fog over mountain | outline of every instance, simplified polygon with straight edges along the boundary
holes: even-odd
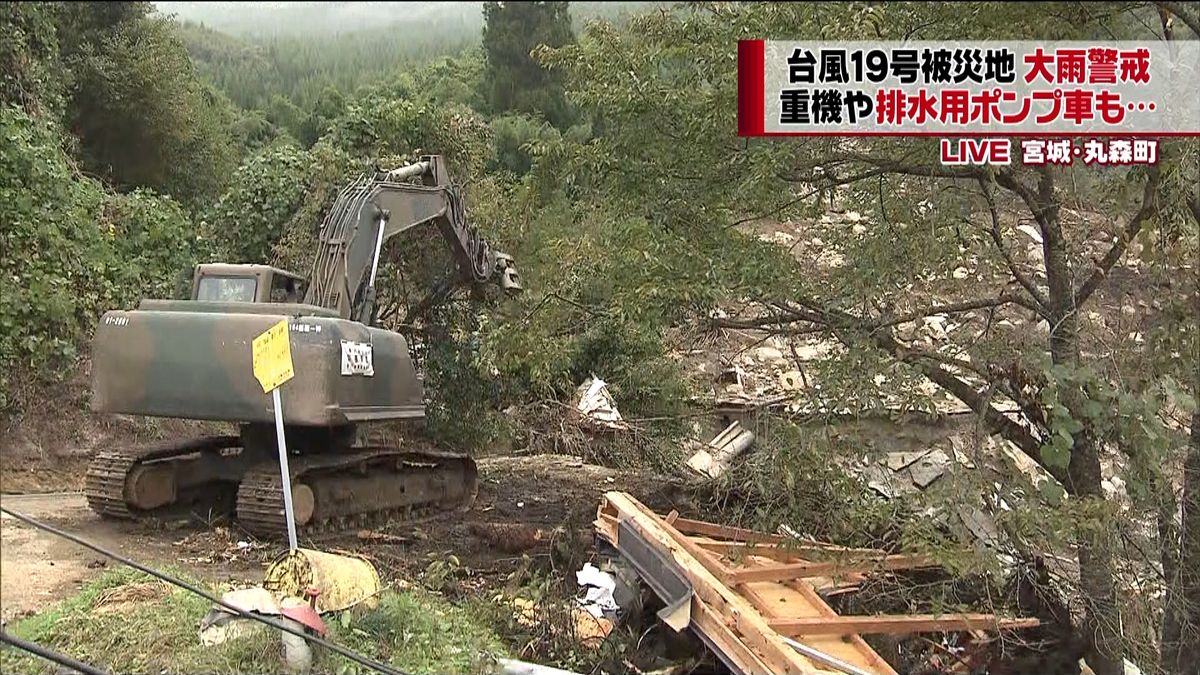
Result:
[[[483,25],[482,3],[433,1],[426,2],[153,2],[159,12],[174,16],[181,21],[200,23],[212,29],[240,36],[295,36],[307,34],[332,34],[347,33],[401,23],[426,23],[461,26],[463,31],[478,32]],[[571,2],[571,12],[576,21],[592,17],[614,18],[631,9],[662,4],[642,2]]]

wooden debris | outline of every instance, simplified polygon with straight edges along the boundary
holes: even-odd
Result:
[[[475,536],[486,542],[492,547],[507,553],[520,553],[546,545],[555,538],[569,536],[564,528],[544,528],[522,523],[509,523],[491,522],[489,523],[470,523],[467,529]]]
[[[757,581],[781,581],[797,578],[827,576],[854,572],[889,571],[933,566],[933,562],[925,556],[894,555],[881,558],[831,561],[825,562],[802,562],[778,565],[746,567],[731,573],[731,578],[735,584]]]
[[[402,536],[365,529],[360,529],[356,535],[359,540],[366,541],[388,543],[404,543],[409,542],[407,538]]]
[[[800,654],[786,643],[749,598],[722,582],[717,576],[729,577],[729,570],[715,555],[706,551],[675,528],[685,520],[679,517],[673,526],[625,493],[611,492],[604,496],[596,523],[598,535],[617,544],[617,521],[626,520],[647,540],[669,555],[692,584],[694,592],[691,610],[691,624],[713,642],[722,657],[729,660],[740,672],[753,675],[794,673],[805,674],[823,672],[825,668]],[[845,641],[836,636],[805,641],[815,648],[874,673],[895,675],[895,671],[861,640]],[[767,584],[783,599],[774,598],[767,604],[786,606],[788,611],[778,616],[808,616],[834,613],[809,587],[809,594],[778,584]]]
[[[847,592],[863,581],[866,573],[931,566],[934,562],[922,555],[891,555],[875,549],[855,549],[682,518],[674,511],[664,519],[624,492],[605,493],[594,524],[598,535],[623,552],[635,545],[651,546],[691,584],[690,627],[705,637],[708,644],[732,671],[748,675],[829,673],[834,662],[845,672],[895,675],[895,670],[861,638],[862,634],[1009,630],[1038,626],[1037,619],[1005,619],[986,614],[839,616],[817,591]],[[636,541],[621,541],[622,531]]]
[[[945,615],[889,615],[867,616],[841,616],[834,618],[801,618],[779,619],[770,622],[773,628],[782,633],[793,636],[810,635],[875,634],[902,634],[906,633],[984,630],[1008,630],[1035,627],[1041,624],[1037,619],[1001,619],[989,614],[949,614]]]

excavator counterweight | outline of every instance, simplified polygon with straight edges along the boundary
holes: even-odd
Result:
[[[237,425],[238,434],[172,441],[148,447],[108,449],[97,454],[89,467],[84,491],[92,508],[105,517],[140,519],[179,509],[233,511],[243,527],[256,534],[273,536],[287,531],[270,401],[253,376],[251,342],[269,327],[286,319],[296,375],[281,390],[292,484],[298,532],[329,532],[378,520],[427,516],[446,510],[470,508],[477,490],[475,464],[468,455],[425,448],[357,445],[358,425],[387,420],[421,420],[424,416],[424,390],[403,335],[375,325],[375,288],[384,241],[420,226],[436,226],[454,256],[457,283],[476,286],[494,284],[513,294],[522,289],[511,257],[495,251],[467,223],[460,191],[450,180],[440,156],[426,156],[413,165],[361,177],[342,190],[321,226],[313,268],[309,278],[264,265],[209,264],[196,266],[191,300],[143,300],[135,310],[106,312],[93,339],[92,408],[98,412],[227,422]]]

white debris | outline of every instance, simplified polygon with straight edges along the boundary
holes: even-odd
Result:
[[[307,640],[296,635],[281,631],[281,638],[283,646],[285,670],[290,675],[301,675],[311,671],[313,660],[313,654]],[[288,617],[281,617],[281,623],[298,632],[302,632],[305,627],[302,623]]]
[[[793,391],[801,389],[803,385],[803,377],[799,370],[792,370],[780,374],[779,379],[779,386],[786,391]]]
[[[938,449],[923,456],[908,469],[914,483],[921,488],[925,488],[938,478],[944,474],[950,462],[950,458],[943,450]]]
[[[1042,236],[1039,230],[1031,225],[1024,224],[1018,226],[1017,230],[1025,234],[1038,245],[1042,245],[1043,241]]]
[[[715,479],[726,471],[733,460],[750,447],[754,440],[753,433],[741,427],[740,423],[735,421],[690,457],[687,463],[690,468],[702,475]]]
[[[779,362],[785,360],[782,351],[773,347],[764,346],[756,349],[755,352],[755,357],[761,361],[770,362]]]
[[[606,613],[615,614],[620,609],[613,595],[616,585],[614,578],[609,574],[600,570],[590,563],[586,563],[580,570],[576,572],[577,584],[581,587],[586,589],[585,597],[578,600],[579,605],[592,616],[599,618],[604,618]]]
[[[911,465],[918,460],[928,454],[930,450],[907,452],[898,452],[888,453],[885,462],[889,469],[893,471],[899,471]]]
[[[207,646],[218,645],[230,639],[246,634],[261,625],[234,613],[216,604],[201,621],[200,630],[200,642]],[[227,592],[220,600],[226,604],[246,612],[264,615],[279,615],[281,611],[275,596],[260,586]]]
[[[625,430],[629,427],[623,420],[612,397],[608,391],[606,383],[593,375],[579,387],[576,393],[576,401],[575,408],[580,415],[581,419],[592,426],[615,430]]]

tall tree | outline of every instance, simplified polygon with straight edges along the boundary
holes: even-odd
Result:
[[[545,55],[565,75],[570,92],[603,116],[612,131],[588,146],[559,153],[580,158],[567,171],[598,180],[595,192],[613,218],[643,215],[675,233],[696,255],[659,261],[664,276],[653,292],[672,295],[681,307],[697,285],[722,284],[727,291],[757,299],[761,312],[716,322],[731,327],[757,327],[786,336],[819,334],[842,345],[846,357],[819,366],[843,382],[845,399],[862,400],[874,377],[886,370],[888,396],[904,395],[903,383],[926,378],[973,409],[987,426],[1044,467],[1062,489],[1045,499],[1057,525],[1040,521],[1034,551],[1071,545],[1079,557],[1079,596],[1086,610],[1077,631],[1089,662],[1099,675],[1120,674],[1129,632],[1117,571],[1133,557],[1113,520],[1124,517],[1103,490],[1102,460],[1119,458],[1129,479],[1160,475],[1176,447],[1158,416],[1161,387],[1131,381],[1127,365],[1146,351],[1135,335],[1115,332],[1112,313],[1120,301],[1120,281],[1145,269],[1142,240],[1160,229],[1177,199],[1163,189],[1165,181],[1196,185],[1196,142],[1163,143],[1159,166],[1133,170],[1035,167],[967,168],[940,166],[934,145],[911,141],[746,141],[732,136],[737,63],[729,45],[744,36],[780,35],[832,40],[874,35],[881,39],[1076,39],[1145,34],[1147,8],[1116,5],[963,3],[952,14],[936,3],[877,6],[700,3],[680,13],[642,16],[625,35],[606,25],[592,25],[578,44]],[[756,279],[757,271],[730,256],[739,229],[801,220],[812,245],[793,248],[804,261],[789,278]],[[855,226],[817,219],[824,207],[813,196],[833,188],[864,220]],[[954,321],[959,338],[931,348],[912,335],[928,316]],[[827,387],[802,394],[818,405],[842,404]],[[633,175],[608,169],[630,161],[640,168]],[[1001,412],[1001,399],[1019,412]]]
[[[484,7],[485,22],[482,39],[486,61],[483,84],[486,102],[492,113],[516,112],[541,115],[554,126],[564,129],[571,124],[573,117],[558,74],[543,68],[530,53],[542,44],[555,49],[575,41],[567,2],[487,2]]]
[[[192,203],[219,192],[235,161],[231,130],[233,123],[231,106],[220,94],[198,80],[185,49],[169,20],[147,16],[149,3],[80,3],[66,3],[62,8],[58,31],[64,63],[75,75],[66,114],[71,129],[78,137],[85,166],[122,188],[149,187],[172,194]]]

